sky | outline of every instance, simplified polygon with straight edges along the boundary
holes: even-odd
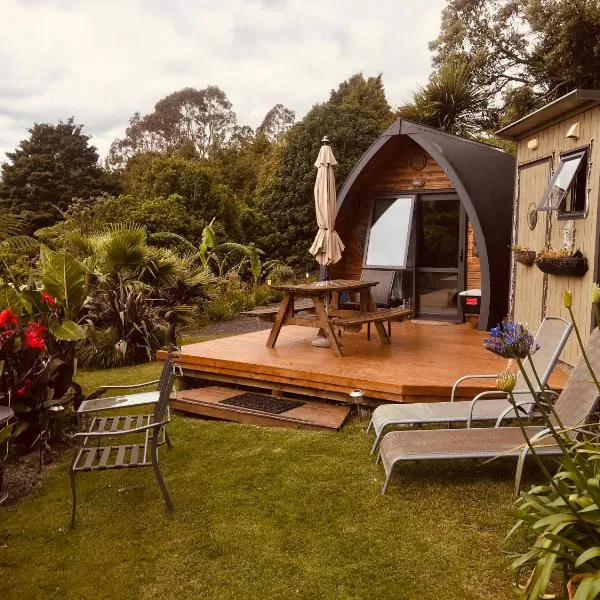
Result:
[[[257,127],[271,106],[280,103],[295,111],[298,120],[316,103],[327,100],[330,90],[356,72],[371,76],[382,72],[388,100],[394,108],[410,99],[411,92],[426,81],[431,66],[427,43],[438,35],[443,0],[217,0],[0,0],[0,163],[27,135],[27,130],[34,122],[55,122],[74,116],[103,157],[116,137],[122,137],[130,117],[136,111],[147,115],[160,98],[185,87],[201,88],[217,84],[228,96],[241,124]]]

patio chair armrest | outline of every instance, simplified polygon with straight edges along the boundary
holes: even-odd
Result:
[[[129,389],[133,389],[140,388],[159,383],[159,379],[146,382],[137,384],[121,385],[113,385],[99,386],[96,390],[86,397],[86,401],[87,400],[97,399],[109,390]]]
[[[470,404],[469,411],[469,415],[467,421],[467,426],[469,429],[472,425],[472,421],[474,409],[477,403],[482,399],[491,396],[506,396],[506,393],[499,390],[487,390],[476,395],[472,400]]]
[[[153,423],[146,425],[129,429],[115,431],[99,432],[79,432],[72,435],[73,439],[90,437],[97,438],[108,437],[139,433],[158,428],[168,424],[168,422],[163,420],[159,422]]]
[[[496,428],[501,426],[502,422],[506,417],[510,413],[514,411],[514,407],[511,405],[504,410],[499,416],[496,422],[495,426]],[[515,405],[517,408],[522,408],[526,406],[536,405],[536,402],[533,400],[528,401],[516,402]]]
[[[450,402],[455,402],[455,397],[456,391],[460,384],[465,381],[471,379],[497,379],[499,376],[498,372],[494,374],[472,375],[466,375],[459,378],[454,382],[452,389],[451,395]]]

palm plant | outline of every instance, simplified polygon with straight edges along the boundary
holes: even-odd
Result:
[[[432,76],[426,86],[420,88],[414,93],[412,102],[404,106],[399,111],[401,117],[454,134],[466,136],[472,136],[481,129],[480,114],[485,103],[484,99],[475,82],[473,66],[468,62],[457,59],[446,63],[436,72]]]

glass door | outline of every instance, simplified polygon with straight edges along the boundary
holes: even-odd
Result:
[[[416,310],[418,316],[448,320],[462,320],[462,315],[458,295],[464,288],[464,264],[466,233],[465,225],[466,219],[458,197],[454,194],[425,194],[419,196],[417,201],[416,222],[415,288]]]

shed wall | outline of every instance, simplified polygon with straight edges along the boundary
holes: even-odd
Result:
[[[556,219],[556,213],[539,212],[536,226],[532,231],[527,224],[528,207],[533,203],[538,204],[548,183],[551,165],[553,171],[558,166],[561,152],[566,152],[591,143],[588,183],[588,212],[585,218],[575,219],[575,247],[580,249],[588,259],[589,271],[583,278],[543,275],[536,266],[526,267],[516,263],[513,258],[512,270],[514,281],[512,304],[515,319],[525,322],[532,328],[537,328],[544,314],[568,317],[567,310],[563,307],[562,296],[566,288],[574,293],[573,309],[580,329],[587,339],[592,326],[590,303],[590,292],[597,268],[595,261],[598,231],[598,213],[600,170],[600,158],[597,138],[600,134],[600,107],[595,107],[586,111],[559,121],[551,126],[529,134],[518,142],[517,153],[517,193],[515,203],[516,222],[513,231],[513,242],[537,251],[548,245],[554,248],[562,248],[562,237],[566,221]],[[580,356],[574,334],[569,340],[561,358],[572,366]],[[577,120],[580,124],[580,138],[567,140],[566,134],[570,126]],[[538,139],[538,147],[534,150],[527,148],[527,142],[533,138]]]

